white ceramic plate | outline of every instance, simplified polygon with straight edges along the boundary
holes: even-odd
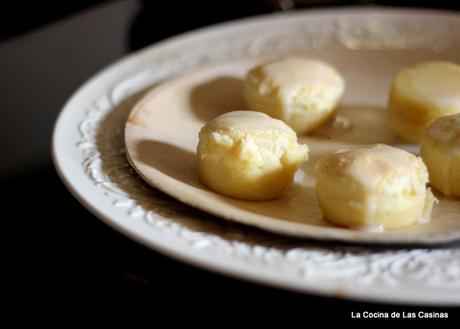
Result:
[[[140,51],[116,63],[97,75],[76,92],[65,106],[56,124],[53,141],[54,160],[59,173],[69,188],[80,201],[106,223],[137,241],[175,258],[226,274],[304,292],[371,301],[445,305],[460,304],[460,250],[455,246],[433,249],[389,249],[342,246],[299,241],[267,233],[221,220],[189,207],[146,185],[129,166],[124,151],[123,130],[129,111],[147,89],[171,77],[203,67],[251,57],[279,55],[292,52],[317,51],[327,56],[337,49],[345,52],[365,54],[371,52],[384,61],[395,59],[384,54],[398,52],[398,65],[402,65],[418,54],[446,57],[459,56],[460,32],[460,20],[457,14],[427,11],[382,9],[335,9],[266,16],[224,24],[182,35]],[[384,94],[376,88],[374,94],[366,94],[359,98],[365,105],[374,105]],[[432,242],[449,241],[458,237],[458,232],[437,232]],[[367,72],[363,70],[348,79],[362,79]],[[347,64],[345,59],[342,69],[346,69]]]

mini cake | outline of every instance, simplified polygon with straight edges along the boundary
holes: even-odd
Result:
[[[378,144],[346,150],[342,150],[326,158],[319,160],[316,164],[316,191],[320,206],[326,219],[335,224],[343,227],[370,229],[378,228],[389,229],[395,229],[411,225],[418,221],[425,221],[429,220],[433,204],[435,200],[430,190],[425,186],[428,182],[428,173],[426,167],[421,159],[403,150],[382,144]]]
[[[256,67],[248,72],[245,79],[244,96],[247,108],[252,111],[258,111],[266,113],[285,122],[298,133],[305,133],[313,130],[333,118],[340,99],[344,91],[345,83],[340,74],[330,65],[321,61],[301,58],[292,57],[266,63]]]
[[[460,65],[448,62],[424,62],[410,67],[401,71],[394,80],[390,92],[388,104],[388,115],[390,124],[396,133],[409,142],[420,142],[421,137],[427,127],[439,118],[451,114],[460,113]]]
[[[280,197],[292,183],[294,174],[300,165],[308,159],[308,146],[298,144],[296,133],[280,120],[274,119],[263,113],[248,111],[236,111],[220,115],[205,125],[200,132],[197,150],[199,178],[204,185],[217,192],[230,197],[247,200],[270,200]]]
[[[431,186],[448,196],[460,197],[460,114],[457,114],[443,117],[434,122],[427,130],[422,138],[421,155],[428,168]]]

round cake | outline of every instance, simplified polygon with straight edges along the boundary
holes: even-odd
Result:
[[[263,113],[248,111],[235,111],[218,116],[203,127],[200,132],[197,150],[199,178],[204,185],[221,194],[232,197],[245,200],[270,200],[280,197],[292,184],[294,174],[300,165],[308,159],[308,146],[298,144],[296,133],[280,120],[274,119]]]
[[[425,62],[414,65],[403,70],[397,75],[393,82],[389,96],[388,107],[388,116],[390,124],[394,131],[404,139],[410,142],[419,143],[426,128],[439,118],[450,114],[460,113],[460,65],[454,63],[439,61],[433,62]]]
[[[378,144],[340,151],[316,162],[316,190],[319,203],[325,217],[329,221],[337,225],[351,228],[374,229],[378,228],[387,229],[395,229],[411,225],[418,221],[425,221],[429,219],[432,207],[435,200],[426,184],[428,183],[428,173],[426,167],[420,158],[403,150],[382,144]]]
[[[430,181],[430,185],[447,196],[460,197],[460,114],[456,114],[443,117],[434,122],[427,130],[423,136],[421,146],[421,155],[429,171]]]
[[[297,57],[290,57],[279,60],[269,62],[259,65],[248,72],[245,79],[244,94],[245,103],[249,110],[263,112],[275,118],[282,120],[298,133],[307,133],[319,127],[333,118],[336,110],[345,88],[344,80],[335,68],[322,61]]]

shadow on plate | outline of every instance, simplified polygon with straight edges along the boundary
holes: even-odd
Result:
[[[242,94],[243,92],[243,80],[234,77],[222,76],[199,85],[193,88],[190,94],[189,101],[193,112],[197,118],[205,122],[208,122],[217,116],[226,112],[240,110],[244,110],[245,108]]]
[[[387,123],[386,113],[384,108],[373,106],[349,105],[343,105],[338,109],[336,118],[328,124],[320,128],[309,136],[313,138],[333,142],[352,144],[368,144],[383,143],[393,145],[401,143]]]
[[[296,184],[286,191],[285,195],[279,199],[267,201],[250,201],[240,200],[220,195],[210,190],[199,182],[197,171],[196,155],[189,151],[181,148],[177,146],[162,142],[150,140],[142,140],[136,146],[138,159],[147,165],[153,167],[169,177],[205,192],[215,193],[222,203],[229,204],[237,208],[261,215],[284,220],[289,222],[304,223],[311,225],[320,226],[335,227],[324,220],[316,199],[315,191],[313,186],[305,186]],[[205,202],[206,194],[201,194],[201,202]],[[197,200],[200,196],[200,192],[196,192]],[[314,212],[315,216],[310,215]]]
[[[141,140],[136,146],[138,152],[139,160],[149,166],[153,167],[166,175],[196,188],[203,190],[208,190],[198,181],[197,172],[196,155],[186,150],[180,148],[174,145],[158,141],[148,140]]]

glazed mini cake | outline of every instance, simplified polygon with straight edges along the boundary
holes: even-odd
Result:
[[[308,145],[298,145],[296,133],[280,120],[274,119],[263,113],[248,111],[236,111],[223,114],[206,124],[200,131],[197,150],[199,178],[204,185],[221,194],[239,199],[250,200],[270,200],[280,197],[289,187],[292,183],[294,174],[300,165],[308,159]]]
[[[421,151],[421,155],[428,169],[430,177],[430,185],[447,196],[460,197],[460,114],[456,114],[443,117],[434,122],[426,131],[422,138]]]
[[[429,220],[433,204],[435,200],[430,190],[425,186],[428,182],[428,173],[423,161],[419,158],[403,150],[382,144],[378,144],[347,150],[343,150],[316,162],[316,191],[320,206],[326,219],[337,225],[346,227],[364,229],[395,229],[411,225],[418,221],[425,221]]]
[[[245,79],[244,96],[246,105],[249,110],[263,112],[275,118],[282,120],[298,133],[305,133],[313,130],[333,118],[338,104],[345,88],[344,78],[330,65],[321,61],[296,57],[292,57],[265,63],[256,67],[248,72]]]
[[[451,114],[460,113],[460,65],[448,62],[439,61],[435,62],[423,62],[405,69],[400,72],[393,81],[389,97],[388,106],[388,115],[390,124],[396,133],[409,142],[420,142],[421,137],[427,127],[439,118]]]

